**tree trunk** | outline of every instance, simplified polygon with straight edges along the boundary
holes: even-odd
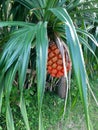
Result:
[[[66,79],[65,77],[61,77],[61,78],[58,83],[57,93],[60,98],[66,98],[66,92],[67,88]]]

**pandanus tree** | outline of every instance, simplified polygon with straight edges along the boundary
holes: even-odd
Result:
[[[14,123],[10,105],[10,95],[13,88],[13,82],[17,73],[18,77],[18,82],[20,93],[20,110],[25,122],[27,130],[30,130],[26,109],[25,100],[23,95],[24,89],[24,85],[26,78],[26,74],[30,58],[31,48],[35,48],[36,57],[37,58],[33,57],[36,62],[37,91],[38,102],[39,116],[39,130],[43,130],[42,119],[42,112],[41,112],[44,95],[46,78],[47,74],[47,68],[49,73],[53,76],[57,75],[57,77],[64,76],[67,83],[67,74],[71,68],[72,63],[72,68],[76,78],[79,89],[81,99],[84,109],[85,113],[85,117],[88,130],[92,129],[91,128],[88,109],[88,103],[87,92],[89,84],[88,78],[85,65],[83,53],[84,53],[84,48],[86,48],[96,57],[95,53],[89,44],[90,40],[97,48],[98,44],[96,40],[93,35],[88,32],[94,27],[95,22],[97,23],[98,21],[96,20],[97,16],[98,6],[98,0],[91,0],[93,1],[85,0],[84,1],[78,0],[9,0],[5,0],[0,3],[0,29],[5,32],[6,36],[1,33],[0,49],[1,47],[0,54],[0,112],[2,108],[2,103],[3,95],[5,95],[6,105],[6,112],[7,130],[14,130]],[[54,50],[48,50],[48,46],[57,47],[57,49],[55,52],[56,56],[59,52],[59,58],[61,58],[61,63],[63,67],[59,66],[58,68],[57,64],[50,63],[51,61],[48,56],[50,55],[50,51],[54,54]],[[66,60],[66,52],[68,57],[71,60]],[[51,66],[55,68],[55,70],[52,70]],[[53,46],[49,43],[53,42]],[[58,72],[56,71],[61,70]]]

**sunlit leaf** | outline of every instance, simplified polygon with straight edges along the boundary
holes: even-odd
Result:
[[[38,25],[37,29],[36,38],[36,49],[37,57],[36,61],[37,75],[37,85],[38,91],[37,89],[38,93],[37,91],[38,95],[38,100],[39,116],[39,130],[42,130],[42,126],[41,113],[42,104],[45,88],[46,76],[46,72],[47,56],[48,44],[47,29],[47,25],[46,21],[45,23],[40,22]]]
[[[80,92],[82,102],[83,102],[85,113],[88,129],[90,130],[89,121],[88,108],[87,93],[87,77],[84,63],[83,54],[81,48],[80,44],[79,46],[79,41],[75,28],[71,19],[67,12],[64,8],[56,8],[58,9],[54,8],[56,9],[50,9],[59,19],[65,23],[65,28],[67,40],[69,47],[71,55],[73,65],[77,81]]]
[[[2,21],[4,22],[0,22],[0,27],[11,26],[26,26],[30,25],[33,26],[35,24],[23,22],[17,21]]]

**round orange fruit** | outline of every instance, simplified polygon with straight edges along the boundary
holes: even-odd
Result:
[[[57,45],[53,42],[49,45],[48,52],[48,57],[47,68],[47,72],[53,77],[59,77],[57,78],[64,76],[64,69],[63,65],[62,56],[59,49],[58,49]],[[65,57],[66,68],[67,72],[71,69],[71,65],[70,61],[66,62],[66,58]]]

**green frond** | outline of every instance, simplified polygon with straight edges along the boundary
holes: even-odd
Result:
[[[88,110],[87,85],[89,85],[86,70],[83,54],[87,53],[87,49],[94,55],[97,61],[98,61],[96,54],[93,49],[93,47],[89,45],[88,40],[97,48],[98,47],[98,43],[96,39],[98,39],[96,34],[96,38],[95,40],[95,36],[89,33],[94,29],[98,22],[98,0],[92,0],[89,1],[85,0],[84,1],[78,0],[18,0],[12,1],[8,0],[6,1],[0,1],[0,113],[2,108],[2,100],[5,95],[6,105],[5,103],[6,109],[6,114],[7,130],[15,130],[14,126],[13,115],[11,110],[10,101],[10,97],[13,87],[13,82],[16,75],[17,74],[18,85],[20,93],[20,101],[19,105],[22,116],[26,125],[26,130],[30,130],[29,122],[27,115],[25,102],[23,90],[24,90],[24,85],[26,78],[26,74],[30,58],[30,52],[33,45],[35,50],[34,53],[36,56],[36,65],[37,87],[38,104],[39,116],[39,130],[43,130],[42,117],[42,113],[41,111],[43,102],[45,87],[47,72],[46,70],[47,66],[48,41],[51,35],[57,34],[57,36],[61,39],[68,45],[71,57],[72,64],[77,81],[81,98],[84,108],[85,114],[88,130],[90,130],[90,124]],[[86,48],[86,52],[82,50],[82,47]],[[24,17],[21,18],[22,13],[24,13]],[[26,13],[22,12],[26,10]],[[18,16],[17,14],[18,11]]]
[[[39,22],[37,26],[36,41],[36,51],[37,57],[36,62],[37,78],[37,85],[38,91],[37,89],[38,93],[37,91],[38,95],[38,100],[39,116],[39,130],[42,130],[43,128],[42,123],[42,119],[41,115],[42,117],[41,111],[43,98],[45,89],[46,75],[46,71],[47,59],[48,47],[48,43],[47,28],[47,22],[44,23],[40,22],[40,24]]]
[[[26,125],[28,130],[30,129],[29,126],[27,115],[25,103],[23,97],[23,88],[26,76],[26,71],[28,67],[28,64],[30,55],[31,43],[35,37],[35,31],[36,25],[35,27],[31,26],[33,27],[26,27],[17,31],[12,34],[12,36],[6,44],[5,43],[4,54],[3,52],[1,57],[0,64],[0,68],[2,76],[2,80],[1,82],[0,80],[0,84],[2,87],[2,81],[4,81],[5,81],[5,85],[4,85],[6,89],[6,114],[8,125],[7,123],[8,130],[10,130],[10,129],[14,130],[14,125],[10,123],[13,123],[13,120],[9,103],[9,99],[11,91],[14,78],[16,74],[17,71],[18,73],[19,82],[20,94],[20,109],[24,119]],[[6,76],[3,75],[7,74],[6,75]]]
[[[78,85],[80,92],[82,102],[83,102],[85,113],[88,129],[90,130],[89,120],[88,109],[87,91],[87,76],[85,66],[84,64],[83,53],[81,49],[81,47],[79,43],[78,34],[77,36],[76,30],[70,17],[67,12],[64,8],[53,8],[55,9],[50,9],[59,19],[65,23],[65,28],[66,36],[70,51],[71,56],[74,69]]]

